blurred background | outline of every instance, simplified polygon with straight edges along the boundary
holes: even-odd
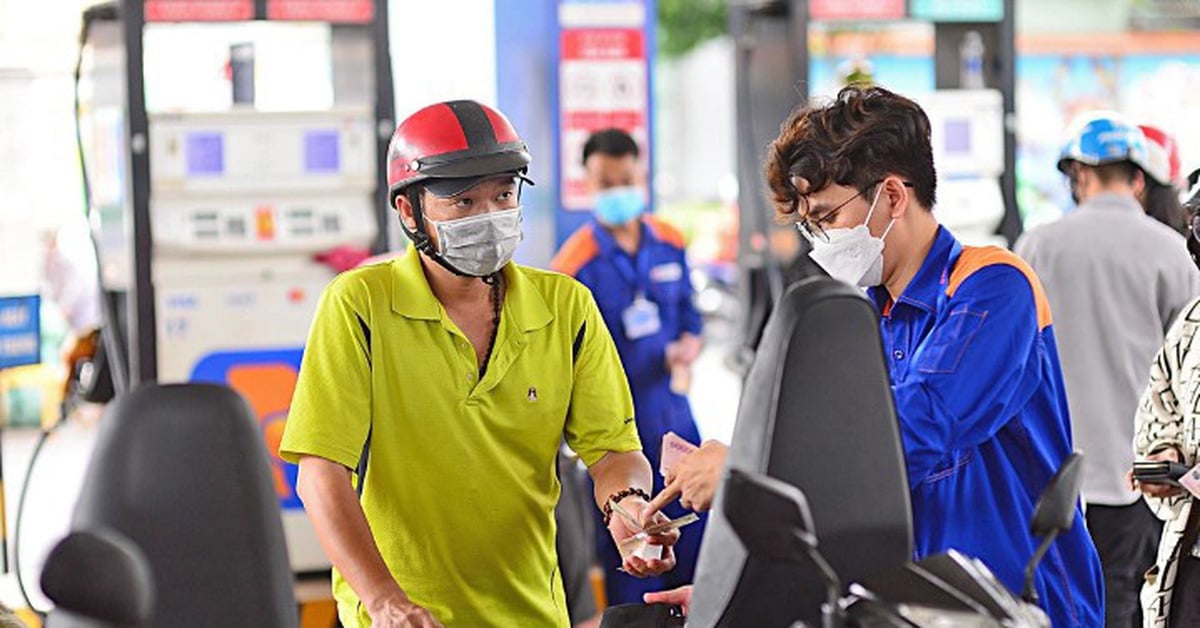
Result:
[[[470,97],[507,113],[531,148],[535,186],[524,191],[525,236],[516,261],[544,268],[565,238],[591,216],[579,151],[590,131],[614,125],[628,130],[643,147],[654,212],[684,232],[707,343],[689,394],[703,436],[728,440],[736,412],[739,385],[772,302],[797,274],[805,249],[792,226],[775,224],[762,188],[762,151],[792,108],[810,98],[829,98],[848,82],[871,81],[917,99],[931,115],[939,177],[939,217],[965,242],[1010,245],[1021,232],[1072,211],[1070,194],[1055,164],[1070,119],[1081,110],[1110,109],[1175,136],[1183,173],[1200,166],[1200,78],[1200,2],[1189,0],[464,0],[423,1],[145,0],[131,32],[128,17],[91,10],[87,40],[81,45],[82,16],[93,0],[0,0],[0,413],[4,418],[4,487],[18,487],[40,430],[61,418],[70,348],[97,325],[105,308],[120,322],[113,358],[131,380],[228,380],[246,354],[294,365],[315,297],[338,268],[335,253],[348,247],[374,254],[403,247],[402,236],[380,202],[382,148],[396,121],[431,102]],[[93,436],[99,408],[83,402],[49,444],[30,485],[22,570],[34,575],[48,547],[64,532]],[[254,384],[244,390],[267,426],[286,415],[287,394],[268,394]],[[23,607],[6,563],[0,602]],[[247,337],[220,345],[212,340],[237,328]],[[281,165],[291,153],[305,156],[294,169]]]

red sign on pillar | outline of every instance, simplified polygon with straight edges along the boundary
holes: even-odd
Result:
[[[645,153],[648,142],[648,80],[644,32],[637,28],[569,28],[561,32],[560,79],[561,151],[561,201],[564,208],[570,210],[585,210],[590,208],[591,200],[586,188],[585,172],[581,163],[582,148],[591,132],[610,127],[619,128],[631,134]]]
[[[369,23],[374,17],[374,0],[267,0],[267,18],[273,20],[297,20],[324,21],[338,23]]]
[[[814,20],[887,20],[904,19],[906,12],[906,0],[809,0],[809,17]]]
[[[144,7],[145,22],[191,22],[214,21],[238,21],[254,19],[254,4],[253,0],[146,0]]]

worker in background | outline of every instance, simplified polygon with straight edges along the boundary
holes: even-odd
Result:
[[[400,258],[342,273],[324,291],[312,325],[280,449],[282,458],[299,464],[297,490],[334,570],[333,586],[342,625],[348,628],[569,626],[556,557],[553,511],[559,495],[555,458],[564,439],[587,466],[595,487],[595,505],[611,515],[614,503],[636,518],[647,504],[653,480],[634,428],[633,406],[616,351],[589,292],[561,275],[517,265],[510,260],[522,236],[520,193],[531,160],[524,143],[502,113],[470,100],[433,104],[409,116],[396,129],[387,152],[389,200],[413,246]],[[656,576],[672,568],[676,532],[651,537],[650,544],[661,546],[661,557],[630,555],[621,567],[637,576]],[[606,530],[617,542],[636,535],[641,526],[609,516]]]
[[[1058,221],[1024,234],[1015,247],[1041,278],[1054,313],[1067,397],[1077,446],[1086,453],[1082,497],[1086,504],[1087,527],[1099,553],[1104,572],[1107,605],[1106,626],[1142,626],[1138,596],[1144,572],[1152,565],[1162,526],[1124,479],[1134,459],[1131,447],[1138,401],[1151,361],[1171,324],[1185,304],[1200,293],[1200,274],[1189,258],[1182,235],[1147,215],[1138,200],[1147,187],[1147,175],[1139,165],[1149,160],[1144,132],[1112,112],[1087,113],[1073,125],[1057,166],[1067,177],[1078,208]]]
[[[101,343],[101,295],[94,251],[88,239],[86,222],[81,219],[42,233],[43,255],[42,274],[47,296],[58,308],[67,324],[69,333],[63,340],[61,349],[66,370],[63,391],[68,407],[77,404],[80,396],[87,397],[86,385],[81,379],[85,365],[96,359]]]
[[[785,124],[768,151],[766,174],[780,218],[793,220],[813,246],[812,259],[834,278],[863,288],[880,313],[882,335],[905,456],[912,508],[915,554],[918,559],[954,549],[981,560],[1013,593],[1023,590],[1025,565],[1039,544],[1028,528],[1043,488],[1073,450],[1067,405],[1055,347],[1055,323],[1038,278],[1022,260],[1004,248],[963,246],[935,218],[936,180],[928,116],[914,101],[882,88],[852,86],[842,89],[832,103],[801,106]],[[1055,626],[1092,627],[1101,625],[1104,603],[1099,560],[1077,509],[1073,529],[1058,537],[1034,575],[1039,602]],[[647,512],[678,497],[697,507],[709,507],[728,448],[714,440],[684,459],[666,490],[655,498]],[[685,603],[690,592],[679,590],[647,595],[646,602]],[[847,381],[844,388],[853,395],[854,381]]]
[[[639,146],[626,131],[608,128],[590,135],[583,148],[582,158],[594,204],[594,218],[567,239],[551,264],[553,269],[575,277],[593,293],[605,323],[615,341],[631,387],[642,448],[654,469],[658,470],[663,436],[670,431],[694,444],[700,436],[687,399],[692,365],[701,350],[701,318],[692,301],[693,291],[682,236],[667,224],[647,214],[647,192],[639,159]],[[605,572],[608,602],[613,605],[641,601],[643,593],[691,581],[703,531],[703,521],[688,528],[675,548],[677,565],[673,571],[657,579],[637,579],[616,570],[622,562],[617,549],[609,539],[600,537],[597,552]],[[686,513],[676,506],[665,512],[674,518]],[[655,473],[655,492],[662,488],[662,478]]]

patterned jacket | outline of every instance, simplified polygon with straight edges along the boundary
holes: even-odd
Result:
[[[1194,465],[1200,462],[1200,343],[1194,342],[1200,329],[1200,297],[1187,304],[1168,332],[1164,345],[1151,365],[1150,380],[1139,405],[1134,443],[1134,453],[1139,459],[1164,448],[1174,448],[1181,453],[1185,464]],[[1141,595],[1145,627],[1166,628],[1169,623],[1170,608],[1180,552],[1180,543],[1193,501],[1189,494],[1168,498],[1145,497],[1146,501],[1155,514],[1165,522],[1155,566],[1147,572]],[[1193,556],[1200,557],[1200,552],[1194,547],[1190,549]]]

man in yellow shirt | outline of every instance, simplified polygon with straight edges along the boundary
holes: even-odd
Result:
[[[589,467],[600,509],[614,501],[637,520],[650,497],[652,472],[640,450],[629,390],[614,346],[588,290],[568,277],[513,264],[510,259],[521,236],[519,196],[530,159],[524,144],[501,113],[473,101],[451,101],[426,107],[399,124],[388,152],[390,199],[413,246],[403,257],[341,274],[325,291],[313,322],[280,453],[300,465],[297,488],[334,569],[334,591],[342,623],[347,627],[440,626],[568,626],[555,550],[556,454],[563,437]],[[677,532],[652,538],[663,547],[661,558],[628,557],[622,568],[647,577],[673,568]],[[614,515],[608,529],[618,543],[639,531]]]

